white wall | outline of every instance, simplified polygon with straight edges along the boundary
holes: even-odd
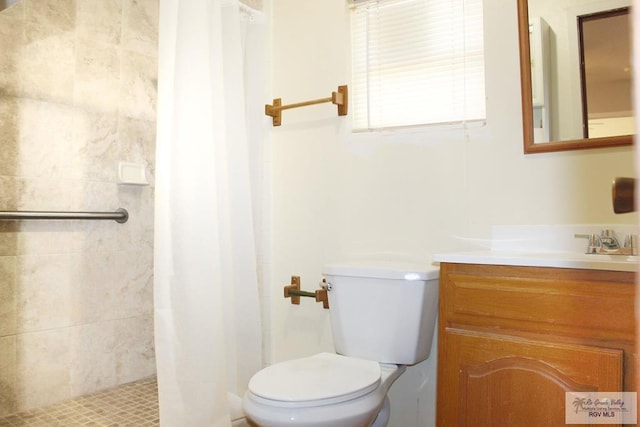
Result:
[[[283,111],[283,126],[271,130],[271,143],[272,245],[271,361],[277,361],[332,349],[328,312],[308,298],[295,307],[282,297],[282,287],[292,275],[301,275],[303,289],[316,289],[323,263],[369,257],[406,259],[430,264],[432,254],[469,247],[469,239],[488,239],[492,224],[636,223],[636,215],[615,216],[611,209],[610,185],[615,176],[635,176],[631,148],[604,149],[523,156],[518,53],[516,1],[485,0],[485,24],[487,125],[479,130],[439,132],[424,130],[398,134],[351,135],[349,117],[338,117],[335,106],[328,104]],[[329,96],[339,85],[350,83],[348,11],[345,0],[272,0],[272,69],[272,98],[282,98],[284,104]],[[392,426],[433,425],[435,352],[426,363],[411,368],[392,388]]]

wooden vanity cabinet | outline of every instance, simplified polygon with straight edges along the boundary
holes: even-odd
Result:
[[[565,391],[635,391],[635,273],[610,271],[448,263],[442,263],[440,273],[440,298],[438,336],[437,425],[441,427],[464,426],[565,426]]]

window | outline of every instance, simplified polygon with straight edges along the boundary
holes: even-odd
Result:
[[[351,17],[352,43],[352,90],[353,131],[437,124],[451,124],[485,120],[483,28],[481,0],[350,0],[352,7]]]

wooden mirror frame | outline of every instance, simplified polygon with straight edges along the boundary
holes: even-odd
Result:
[[[551,152],[597,148],[633,145],[633,135],[629,135],[548,142],[534,144],[532,89],[528,10],[528,0],[517,0],[520,61],[521,88],[524,154]]]

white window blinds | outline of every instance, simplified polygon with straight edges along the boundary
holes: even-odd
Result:
[[[352,106],[354,130],[367,130],[406,126],[460,123],[485,119],[484,65],[482,7],[482,0],[351,0],[352,58]]]

